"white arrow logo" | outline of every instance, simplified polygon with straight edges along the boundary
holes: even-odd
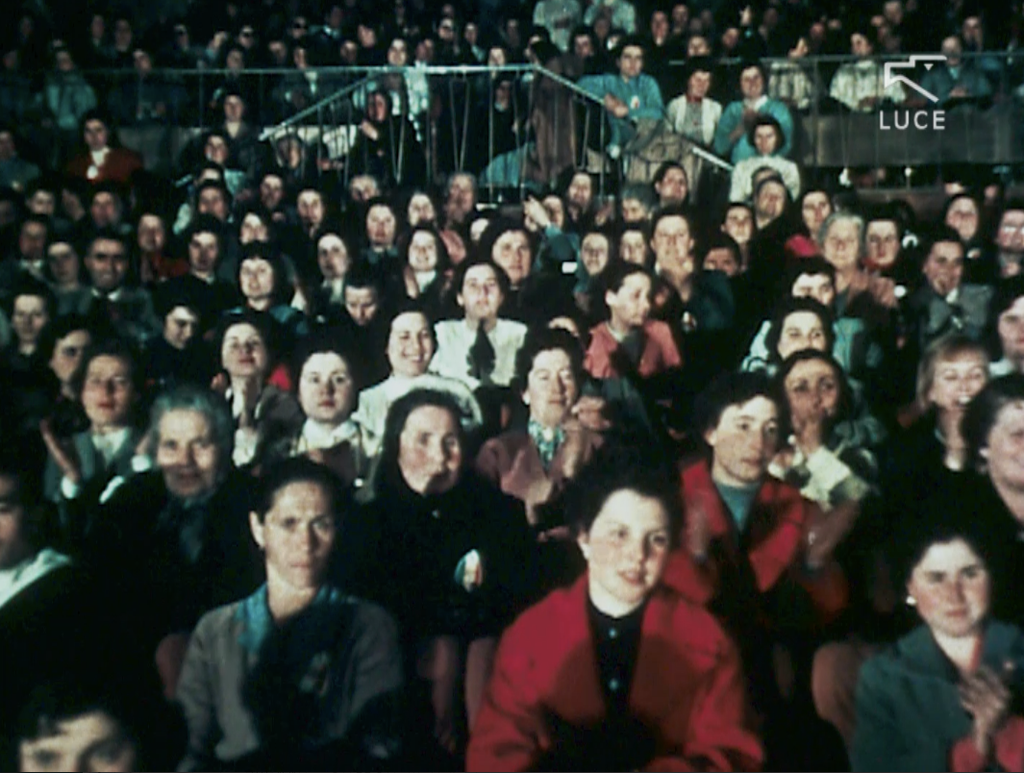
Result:
[[[923,62],[926,70],[930,70],[936,62],[945,62],[948,58],[944,55],[914,55],[906,62],[890,61],[884,63],[884,88],[888,88],[896,82],[900,82],[915,90],[934,103],[939,103],[939,98],[902,74],[893,74],[892,69],[914,69],[918,62]]]

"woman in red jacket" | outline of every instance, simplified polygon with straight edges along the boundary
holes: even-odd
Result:
[[[468,770],[694,770],[756,770],[763,755],[757,737],[748,729],[746,696],[737,649],[711,615],[701,606],[663,586],[660,581],[674,539],[680,508],[672,478],[660,470],[657,461],[624,450],[600,449],[568,492],[568,504],[588,571],[573,587],[555,592],[521,616],[503,636],[485,700],[474,727],[467,755]]]

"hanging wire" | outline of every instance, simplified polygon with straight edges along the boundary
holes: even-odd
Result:
[[[487,165],[488,167],[494,162],[494,116],[495,112],[494,105],[494,74],[488,74],[488,144]],[[494,203],[494,173],[488,175],[489,201]],[[514,134],[518,134],[516,125],[513,125]]]
[[[464,170],[467,141],[469,133],[469,127],[470,91],[468,83],[468,76],[462,75],[463,82],[463,129],[461,139],[461,143],[460,154],[458,162],[458,167],[460,171]]]
[[[579,105],[582,105],[584,110],[583,133],[583,140],[579,160],[576,168],[586,169],[587,150],[590,140],[590,130],[589,107],[588,103],[577,95],[573,94],[572,98],[574,102],[574,111],[578,111]]]
[[[525,197],[525,172],[527,152],[523,143],[521,143],[521,133],[516,133],[516,147],[517,157],[519,161],[518,180],[519,196],[522,201]],[[528,122],[533,115],[534,99],[538,79],[543,76],[536,73],[531,81],[528,94],[527,117]],[[518,103],[513,95],[514,115],[515,126],[520,125],[519,118]]]
[[[453,80],[449,77],[447,80],[449,99],[449,118],[451,126],[453,159],[453,164],[458,172],[463,171],[458,164],[459,154],[457,133],[457,129],[455,121],[455,101]]]

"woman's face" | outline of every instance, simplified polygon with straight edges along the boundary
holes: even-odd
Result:
[[[592,277],[602,272],[609,262],[609,246],[607,237],[602,234],[592,233],[585,236],[581,245],[581,256],[584,267],[588,275]]]
[[[251,302],[258,302],[267,300],[273,293],[275,281],[273,265],[263,258],[253,257],[243,260],[239,269],[239,276],[240,288],[244,296]]]
[[[827,348],[827,341],[821,320],[816,314],[808,311],[799,311],[788,314],[784,319],[777,349],[780,358],[784,360],[791,354],[795,352],[810,349],[824,352]]]
[[[647,245],[643,234],[638,231],[629,231],[622,234],[620,241],[619,248],[620,256],[625,262],[642,266],[646,265],[647,259]]]
[[[980,450],[980,454],[987,464],[990,477],[997,486],[1024,491],[1024,401],[1016,401],[1007,404],[997,413],[995,422],[988,435],[985,447]]]
[[[305,415],[317,422],[330,426],[337,426],[347,419],[352,410],[355,396],[354,384],[348,364],[341,356],[332,352],[319,352],[311,355],[303,365],[300,376],[298,390],[299,403]]]
[[[546,427],[559,427],[569,414],[578,396],[578,387],[569,354],[561,349],[552,349],[539,352],[533,360],[533,365],[528,375],[526,391],[523,396],[524,402],[528,403],[531,418]]]
[[[623,488],[608,497],[588,532],[579,536],[578,542],[588,565],[588,581],[591,600],[600,611],[614,617],[622,617],[639,607],[658,583],[664,571],[670,546],[669,518],[660,500]]]
[[[336,538],[337,528],[329,495],[319,483],[299,480],[282,487],[274,496],[272,505],[261,523],[254,513],[250,517],[250,526],[255,540],[264,553],[268,580],[295,591],[308,591],[317,589],[323,584]]]
[[[117,429],[126,425],[135,396],[131,378],[131,365],[119,356],[100,355],[90,360],[85,373],[81,401],[86,414],[95,430]]]
[[[942,414],[962,414],[974,396],[978,394],[988,381],[988,359],[980,353],[967,351],[956,355],[949,359],[940,360],[936,363],[932,384],[926,399]]]
[[[971,198],[963,197],[953,202],[947,211],[945,219],[946,224],[957,231],[962,241],[966,243],[977,234],[979,223],[979,214],[977,205]]]
[[[136,749],[121,724],[104,711],[97,709],[55,722],[54,732],[41,735],[34,740],[21,740],[19,750],[21,771],[57,771],[80,770],[105,771],[136,771]]]
[[[425,373],[434,354],[434,342],[429,322],[421,312],[407,312],[396,316],[392,323],[386,352],[393,374],[406,378],[415,378]]]
[[[1020,296],[1008,308],[999,315],[997,328],[1001,343],[1003,356],[1014,361],[1024,360],[1024,296]]]
[[[530,273],[532,261],[532,252],[528,236],[524,230],[509,230],[499,235],[492,248],[491,257],[507,274],[512,287],[517,287]]]
[[[437,217],[436,210],[432,201],[426,194],[418,193],[411,197],[408,206],[407,214],[410,227],[414,227],[417,225],[435,222]]]
[[[772,126],[759,126],[755,129],[754,136],[754,145],[758,153],[763,156],[768,156],[774,153],[778,145],[778,135],[776,129]]]
[[[408,265],[416,272],[428,272],[436,270],[438,261],[437,241],[434,235],[427,231],[416,231],[410,240],[408,252]]]
[[[816,241],[819,235],[822,224],[832,212],[831,201],[826,193],[822,191],[812,191],[803,198],[801,210],[803,220],[812,239]]]
[[[349,256],[344,243],[336,234],[326,234],[319,240],[317,248],[318,265],[325,279],[329,281],[343,278],[347,272],[350,264]]]
[[[835,416],[839,405],[841,377],[829,363],[819,360],[810,360],[797,363],[785,378],[784,386],[794,424],[803,424],[808,420],[821,421]]]
[[[408,416],[399,438],[398,464],[403,478],[411,490],[422,495],[443,493],[451,489],[459,480],[463,454],[456,417],[446,408],[430,405],[415,408]]]
[[[160,217],[152,214],[146,214],[139,218],[137,232],[138,245],[143,252],[153,254],[160,253],[166,245],[166,230]]]
[[[268,241],[269,236],[267,227],[259,215],[252,213],[248,213],[243,219],[240,226],[239,237],[240,243],[244,245],[256,241]]]
[[[51,244],[47,251],[47,264],[56,284],[61,287],[72,286],[78,283],[80,270],[80,259],[73,246],[66,242],[57,241]]]
[[[264,377],[268,365],[268,353],[260,333],[256,328],[246,322],[230,326],[224,337],[221,354],[222,366],[232,378],[241,378]]]
[[[978,634],[990,607],[990,577],[984,563],[974,550],[963,539],[957,538],[949,542],[933,544],[914,568],[907,588],[909,597],[914,600],[919,615],[934,633],[947,637],[959,638]]]

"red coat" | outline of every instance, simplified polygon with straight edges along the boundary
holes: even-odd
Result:
[[[67,165],[67,174],[73,177],[77,177],[92,183],[98,183],[112,181],[123,185],[128,183],[133,172],[143,168],[142,157],[134,151],[122,147],[109,149],[102,166],[98,167],[98,175],[90,180],[88,176],[88,170],[92,164],[92,157],[88,152],[75,157]]]
[[[757,737],[748,729],[746,693],[737,649],[712,616],[703,608],[660,586],[653,594],[644,613],[638,659],[629,698],[630,713],[654,734],[654,755],[645,768],[651,770],[758,770],[764,755]],[[534,769],[544,755],[558,742],[552,725],[564,723],[573,728],[595,728],[607,716],[588,616],[588,582],[586,574],[573,587],[554,592],[526,612],[506,631],[499,646],[493,674],[469,743],[466,768],[471,771],[517,771]]]
[[[746,562],[756,583],[756,590],[763,596],[785,584],[794,584],[809,596],[818,619],[814,623],[830,622],[845,608],[849,594],[844,574],[834,562],[814,571],[808,570],[804,561],[808,529],[820,514],[817,505],[803,497],[796,488],[767,476],[755,499],[748,517],[749,546],[744,553],[740,547],[740,537],[735,521],[714,485],[708,464],[702,460],[685,468],[681,475],[684,506],[688,518],[698,508],[705,513],[711,534],[712,548],[704,563],[698,563],[685,548],[686,538],[681,541],[684,546],[672,553],[663,581],[688,597],[700,602],[709,603],[728,593],[733,587],[722,587],[722,576],[736,576],[736,569]],[[763,619],[762,623],[772,628],[773,620]]]
[[[664,322],[656,320],[648,320],[643,327],[646,338],[645,346],[638,365],[639,376],[646,378],[668,369],[682,365],[682,359],[668,325]],[[607,323],[602,323],[591,330],[591,342],[585,357],[585,368],[593,377],[602,379],[621,377],[625,375],[615,370],[610,358],[619,347],[619,343],[609,330]]]

